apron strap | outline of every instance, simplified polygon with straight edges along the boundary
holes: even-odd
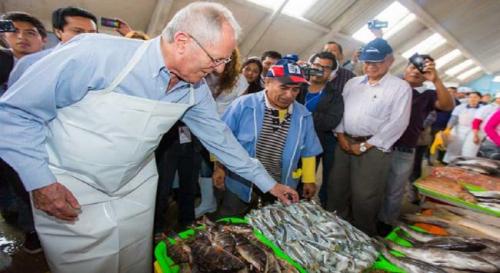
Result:
[[[113,81],[110,86],[101,91],[104,93],[109,93],[114,91],[115,89],[135,66],[139,61],[149,46],[150,45],[151,45],[154,40],[148,40],[150,41],[146,41],[137,49],[129,62],[118,74],[116,78]]]

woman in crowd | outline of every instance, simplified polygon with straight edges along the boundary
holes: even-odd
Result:
[[[490,116],[485,122],[484,131],[486,135],[486,139],[482,144],[479,153],[480,157],[485,157],[496,160],[500,160],[500,109],[497,109],[495,113]]]
[[[260,80],[260,76],[263,70],[263,67],[261,61],[257,58],[249,58],[248,60],[244,62],[242,66],[241,73],[247,81],[249,85],[245,93],[245,94],[249,94],[258,92],[264,89],[261,84]]]
[[[445,136],[448,137],[448,142],[447,151],[443,160],[447,164],[457,157],[462,156],[473,156],[474,150],[477,154],[477,148],[478,144],[470,143],[465,144],[469,134],[472,134],[472,123],[477,110],[481,107],[480,100],[482,95],[478,92],[469,92],[467,103],[463,103],[457,106],[453,111],[446,130],[445,131]]]

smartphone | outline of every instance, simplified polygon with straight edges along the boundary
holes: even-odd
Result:
[[[371,29],[378,29],[387,28],[388,26],[388,22],[386,21],[373,20],[368,22],[368,28]]]
[[[101,17],[101,26],[103,26],[113,28],[119,28],[120,26],[120,21],[116,19],[107,18],[105,17]]]
[[[12,21],[10,20],[0,20],[0,33],[11,32],[16,32],[16,29]]]

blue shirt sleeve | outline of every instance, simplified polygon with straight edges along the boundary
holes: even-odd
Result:
[[[94,86],[98,84],[99,78],[95,75],[94,62],[92,62],[92,44],[85,44],[79,39],[75,39],[59,49],[50,56],[37,62],[13,84],[0,99],[0,150],[0,156],[16,170],[28,191],[41,188],[57,181],[48,166],[48,157],[45,147],[47,128],[47,123],[56,117],[56,109],[70,105],[80,100]]]
[[[261,191],[267,192],[273,188],[276,182],[267,172],[261,163],[256,159],[251,158],[248,154],[238,142],[229,128],[219,117],[216,110],[216,105],[208,88],[204,85],[200,89],[194,92],[204,92],[200,102],[186,112],[182,120],[200,140],[210,153],[215,155],[222,164],[235,173],[248,180],[253,182]],[[234,101],[233,103],[230,107],[234,106]],[[227,108],[226,112],[231,110]]]
[[[51,49],[47,49],[33,54],[28,55],[22,58],[18,61],[9,75],[8,84],[7,86],[11,86],[21,77],[24,72],[36,62],[41,59],[45,56],[49,54],[53,49],[52,47]]]

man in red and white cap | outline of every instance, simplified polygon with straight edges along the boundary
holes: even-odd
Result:
[[[265,77],[265,90],[260,92],[240,97],[228,107],[222,117],[239,142],[247,151],[251,157],[258,159],[273,178],[292,188],[297,188],[301,181],[303,184],[303,197],[311,198],[316,191],[315,178],[315,157],[323,152],[314,128],[312,115],[305,106],[295,101],[301,85],[308,84],[300,68],[294,61],[287,59],[282,59],[270,68]],[[222,204],[217,215],[222,217],[243,215],[255,205],[264,203],[273,202],[275,198],[253,187],[251,182],[227,170],[221,165],[216,163],[213,178],[215,186],[225,190]],[[297,168],[300,160],[302,162],[301,169]]]

